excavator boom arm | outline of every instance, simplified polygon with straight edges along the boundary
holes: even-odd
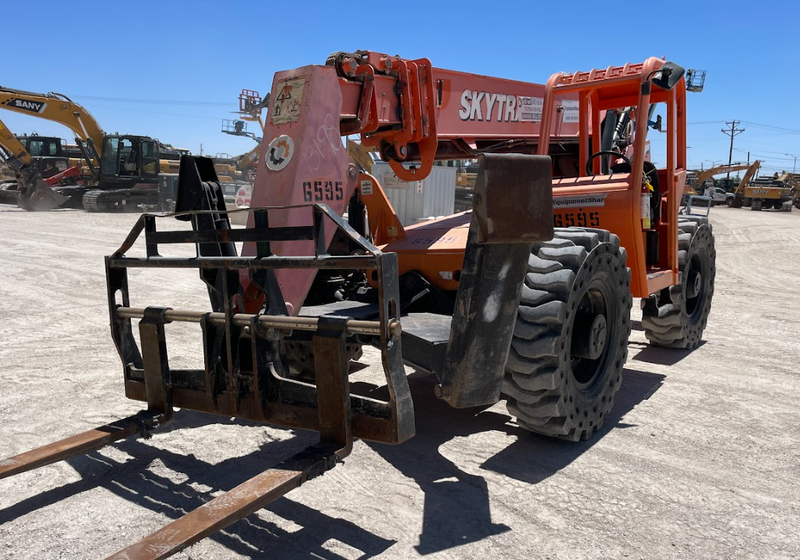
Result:
[[[0,119],[0,145],[9,155],[5,162],[12,168],[18,169],[33,164],[33,159],[21,142],[16,137],[10,129]]]
[[[45,94],[23,91],[0,86],[0,109],[5,109],[10,111],[51,121],[61,124],[72,130],[78,140],[83,142],[87,146],[90,163],[95,169],[99,169],[99,155],[102,148],[104,132],[94,117],[82,106],[63,95],[52,92]]]

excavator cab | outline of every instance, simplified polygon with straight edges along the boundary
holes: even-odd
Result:
[[[159,149],[156,141],[147,137],[109,135],[104,138],[100,169],[101,179],[104,183],[123,184],[147,183],[156,181],[160,170],[159,163]]]
[[[61,139],[56,137],[48,137],[33,135],[29,136],[17,136],[17,138],[32,157],[62,157],[65,155],[62,145]]]

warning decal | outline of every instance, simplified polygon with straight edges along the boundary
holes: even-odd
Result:
[[[300,114],[302,105],[304,88],[306,80],[303,78],[295,78],[285,80],[276,84],[275,97],[273,105],[270,112],[270,118],[273,124],[283,124],[297,121]]]
[[[286,135],[282,135],[273,139],[268,146],[265,159],[267,167],[274,171],[279,171],[283,169],[289,164],[293,157],[295,149],[293,139]]]

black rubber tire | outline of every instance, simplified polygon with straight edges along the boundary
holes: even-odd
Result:
[[[728,197],[726,200],[725,204],[729,207],[734,207],[734,198],[732,197]]]
[[[627,253],[620,246],[618,237],[604,230],[565,228],[557,229],[553,240],[535,246],[530,257],[505,374],[503,391],[507,399],[507,408],[523,428],[543,435],[574,441],[587,439],[602,426],[605,417],[613,406],[614,397],[620,387],[630,331],[630,314],[632,298],[630,292],[630,270],[626,267]],[[605,318],[605,343],[597,359],[573,357],[573,348],[578,334],[583,332],[585,341],[589,331],[575,319],[600,316]]]
[[[655,346],[686,349],[696,348],[700,342],[709,317],[714,291],[716,254],[712,227],[706,218],[684,216],[679,219],[678,254],[679,258],[680,284],[666,289],[651,297],[642,299],[642,323],[647,339]],[[700,279],[690,294],[688,282],[699,271]]]

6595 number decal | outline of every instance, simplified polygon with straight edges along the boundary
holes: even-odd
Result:
[[[304,181],[303,186],[304,202],[321,202],[338,201],[343,200],[344,196],[343,190],[342,181]]]
[[[554,214],[554,227],[570,227],[574,226],[581,227],[599,227],[600,225],[599,212],[595,211],[586,212],[582,211],[577,211],[573,212],[566,212]]]

